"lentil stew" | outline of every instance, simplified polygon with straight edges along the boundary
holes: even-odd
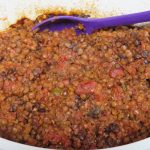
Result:
[[[31,32],[32,27],[38,22],[24,19],[4,32],[0,33],[0,136],[10,140],[26,144],[42,147],[72,149],[90,149],[111,147],[131,143],[146,138],[150,136],[150,28],[142,27],[120,27],[112,29],[107,29],[98,31],[90,35],[84,35],[76,36],[74,29],[66,29],[60,32],[53,32],[45,31],[40,33],[35,31]]]

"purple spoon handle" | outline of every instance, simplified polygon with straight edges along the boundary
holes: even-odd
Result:
[[[93,32],[94,31],[102,28],[111,27],[117,26],[128,25],[145,22],[149,22],[150,20],[150,11],[145,11],[147,12],[143,12],[131,14],[118,16],[111,17],[105,18],[84,18],[72,16],[56,16],[48,19],[36,25],[33,29],[34,30],[38,28],[40,28],[40,31],[43,31],[44,29],[48,29],[52,31],[59,31],[64,29],[65,28],[69,28],[74,27],[78,24],[80,23],[84,25],[85,28],[84,33],[88,33],[88,34]],[[76,30],[78,31],[78,35],[79,34],[84,32],[80,30]]]
[[[88,23],[87,24],[89,27],[89,24],[91,28],[89,28],[88,26],[89,32],[93,32],[93,31],[101,28],[110,27],[118,26],[129,25],[139,23],[145,22],[149,22],[150,20],[150,11],[148,11],[139,13],[125,15],[119,16],[111,17],[99,19],[94,19],[92,20]]]

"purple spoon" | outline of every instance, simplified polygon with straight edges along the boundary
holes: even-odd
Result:
[[[84,26],[84,30],[79,30],[81,29],[77,28],[76,29],[77,34],[85,33],[89,34],[96,30],[100,29],[102,28],[119,26],[128,25],[145,22],[149,22],[150,20],[150,11],[145,11],[147,12],[143,12],[131,14],[118,16],[105,18],[84,18],[72,16],[58,16],[52,17],[46,20],[45,20],[38,24],[33,27],[33,30],[38,29],[40,30],[38,31],[44,31],[42,30],[48,29],[51,31],[60,31],[66,28],[70,28],[75,27],[79,24],[81,24]]]

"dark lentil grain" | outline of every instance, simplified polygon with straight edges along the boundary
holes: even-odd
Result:
[[[105,132],[109,134],[109,133],[113,132],[116,133],[114,132],[119,132],[120,130],[118,124],[112,123],[110,124],[105,128]]]
[[[99,107],[95,106],[91,108],[87,114],[89,117],[94,118],[98,118],[100,114],[100,112],[101,112]]]

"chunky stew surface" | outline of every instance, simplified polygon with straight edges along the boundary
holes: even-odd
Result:
[[[53,32],[45,31],[40,33],[35,31],[30,32],[35,22],[25,19],[13,26],[7,31],[0,33],[0,135],[1,137],[22,143],[42,147],[72,149],[90,149],[111,147],[131,143],[146,138],[150,136],[150,28],[126,27],[120,27],[112,29],[107,29],[98,31],[90,35],[84,35],[76,36],[74,29],[66,29],[60,32]]]

